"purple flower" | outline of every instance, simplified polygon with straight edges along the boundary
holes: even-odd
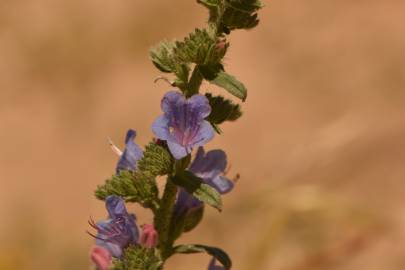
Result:
[[[208,270],[225,270],[225,267],[216,265],[216,259],[214,258],[212,258],[208,267]]]
[[[233,189],[234,183],[223,175],[226,169],[227,165],[227,158],[225,152],[221,150],[212,150],[206,153],[203,148],[204,147],[199,147],[196,155],[189,169],[192,172],[197,176],[203,179],[203,181],[215,188],[219,193],[223,194],[227,193]]]
[[[97,235],[89,234],[96,238],[96,245],[105,248],[110,252],[112,256],[119,258],[123,254],[123,249],[127,247],[131,244],[137,244],[139,236],[138,229],[136,223],[136,219],[134,215],[130,215],[127,211],[123,199],[113,195],[106,198],[106,207],[109,214],[109,219],[95,223],[92,219],[88,222],[92,227],[97,230]]]
[[[202,179],[207,184],[215,188],[219,193],[224,194],[229,192],[233,189],[234,185],[233,181],[230,180],[223,175],[227,166],[227,160],[225,152],[221,150],[212,150],[206,153],[202,147],[199,147],[195,157],[189,168],[189,170]],[[192,211],[198,210],[199,208],[203,207],[203,203],[183,189],[179,189],[178,195],[174,211],[176,217],[178,217]]]
[[[136,170],[137,165],[137,161],[141,159],[143,156],[143,152],[141,148],[134,142],[135,136],[136,138],[136,131],[129,129],[126,135],[125,143],[126,145],[124,151],[120,156],[119,160],[116,167],[116,172],[118,175],[121,170],[128,170],[132,171]],[[111,146],[116,148],[114,145]],[[118,151],[119,153],[119,148]]]
[[[214,132],[210,123],[204,119],[210,114],[211,110],[208,100],[205,96],[197,94],[187,99],[179,92],[171,91],[166,93],[161,102],[161,108],[164,114],[156,119],[152,126],[152,130],[157,137],[162,140],[166,140],[169,148],[172,154],[176,159],[180,159],[191,153],[193,147],[201,146],[213,138]]]

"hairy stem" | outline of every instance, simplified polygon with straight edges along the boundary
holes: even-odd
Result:
[[[187,97],[191,97],[192,95],[200,93],[199,92],[199,90],[203,80],[203,77],[201,73],[198,65],[196,65],[193,71],[189,82],[188,85]]]
[[[171,221],[172,217],[173,209],[175,203],[177,191],[177,187],[171,179],[171,175],[167,179],[167,181],[161,201],[160,209],[159,209],[158,213],[155,217],[155,224],[159,234],[159,247],[162,259],[164,261],[166,260],[171,251],[172,245],[171,241],[169,241],[169,233]]]

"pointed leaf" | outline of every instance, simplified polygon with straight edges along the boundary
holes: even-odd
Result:
[[[221,87],[223,88],[233,95],[239,98],[243,101],[245,101],[247,97],[247,90],[245,86],[233,76],[223,71],[219,71],[214,79],[210,81],[211,83]]]
[[[258,25],[259,22],[257,12],[264,5],[258,0],[225,0],[226,6],[225,4],[225,9],[222,16],[222,23],[224,27],[230,30],[239,29],[250,29]]]
[[[212,256],[222,263],[222,264],[225,268],[226,269],[231,269],[232,263],[230,258],[227,254],[226,252],[219,248],[202,245],[181,245],[174,247],[173,252],[174,253],[189,254],[198,253],[202,253],[204,252]]]

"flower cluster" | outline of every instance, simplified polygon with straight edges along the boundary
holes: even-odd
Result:
[[[175,245],[181,235],[194,229],[202,220],[206,206],[210,206],[218,210],[222,210],[222,196],[233,190],[235,183],[226,176],[228,164],[226,153],[219,149],[205,151],[206,144],[212,140],[216,134],[221,134],[220,125],[226,121],[234,121],[241,117],[241,105],[220,95],[216,96],[208,92],[201,94],[200,89],[203,81],[219,86],[235,97],[245,102],[247,95],[247,89],[240,81],[225,71],[223,60],[229,46],[227,36],[235,29],[250,29],[258,24],[257,12],[262,6],[259,0],[198,0],[197,2],[209,9],[209,26],[205,29],[197,29],[182,41],[164,42],[150,51],[151,61],[160,71],[173,74],[176,78],[172,81],[164,77],[160,77],[178,89],[167,92],[163,97],[160,105],[162,112],[150,126],[155,138],[143,149],[135,143],[136,131],[128,130],[125,139],[125,147],[122,151],[110,141],[111,148],[119,156],[115,171],[111,178],[106,180],[104,185],[98,186],[95,194],[98,199],[104,200],[108,215],[106,219],[96,222],[90,219],[89,224],[93,229],[89,234],[96,240],[90,254],[91,260],[99,270],[162,270],[167,259],[177,254],[205,253],[211,256],[207,270],[230,270],[232,265],[229,255],[220,248],[198,244]],[[139,226],[136,216],[127,211],[126,203],[136,203],[152,212],[153,219]],[[159,181],[161,176],[166,176],[163,190],[159,190]]]
[[[227,160],[225,152],[221,150],[212,150],[206,153],[202,146],[214,137],[214,131],[210,123],[205,120],[211,110],[208,100],[205,96],[197,94],[187,99],[180,92],[170,91],[162,98],[161,107],[164,114],[156,119],[152,126],[152,130],[159,140],[154,140],[155,144],[165,141],[170,152],[174,159],[179,160],[190,154],[194,147],[198,147],[195,157],[187,169],[222,195],[232,190],[234,183],[224,175],[227,165]],[[91,258],[98,269],[103,270],[111,266],[113,258],[122,259],[123,251],[130,246],[141,246],[145,248],[152,249],[156,247],[158,242],[158,233],[152,224],[144,224],[140,237],[135,215],[128,213],[123,198],[115,195],[110,195],[105,199],[108,219],[96,223],[90,218],[89,225],[96,230],[96,234],[88,233],[96,239],[96,246],[92,249]],[[137,133],[133,130],[128,130],[125,140],[125,148],[123,152],[110,141],[111,147],[119,157],[116,167],[117,176],[123,171],[137,172],[137,162],[143,158],[144,152],[134,141]],[[195,197],[184,188],[180,187],[178,190],[173,211],[173,218],[175,219],[180,216],[186,216],[195,211],[204,207],[204,202]],[[215,259],[210,264],[208,269],[221,269],[214,265]]]
[[[131,244],[136,244],[138,240],[139,234],[135,216],[128,214],[123,201],[122,198],[115,196],[109,196],[106,201],[106,207],[109,215],[109,219],[95,223],[92,219],[89,222],[90,226],[96,229],[97,233],[95,236],[89,232],[96,240],[96,247],[94,247],[91,253],[91,258],[100,270],[108,269],[108,268],[111,263],[111,257],[122,258],[123,250]]]

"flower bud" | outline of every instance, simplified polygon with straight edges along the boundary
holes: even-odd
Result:
[[[112,262],[112,258],[111,255],[107,249],[97,246],[95,246],[92,250],[90,254],[90,257],[92,261],[96,266],[98,270],[106,270],[110,267]]]
[[[229,44],[225,39],[222,39],[217,42],[215,47],[217,54],[221,56],[222,57],[226,54],[227,48],[228,50]]]
[[[158,232],[157,232],[152,224],[146,224],[143,226],[143,230],[140,239],[140,244],[144,247],[149,248],[155,248],[158,242]]]

